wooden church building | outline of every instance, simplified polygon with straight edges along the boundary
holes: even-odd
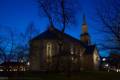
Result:
[[[90,37],[88,31],[88,27],[86,21],[85,16],[83,17],[82,32],[80,36],[80,39],[77,39],[65,33],[63,33],[57,29],[55,27],[51,26],[45,31],[32,39],[30,42],[30,55],[29,59],[30,63],[30,70],[33,71],[48,71],[48,70],[52,71],[57,70],[62,71],[69,70],[73,71],[86,70],[97,70],[99,69],[99,65],[100,59],[98,51],[96,47],[96,46],[91,44]]]

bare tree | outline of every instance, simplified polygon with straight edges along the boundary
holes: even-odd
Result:
[[[64,38],[63,36],[65,35],[63,35],[67,27],[69,27],[71,25],[76,23],[77,22],[76,19],[76,15],[80,10],[80,5],[78,0],[38,0],[38,5],[40,9],[40,13],[42,9],[42,11],[43,11],[48,19],[51,26],[54,27],[57,25],[55,24],[59,24],[60,28],[61,26],[61,31],[62,35],[61,33],[58,43],[59,47],[59,53],[61,53],[54,56],[58,58],[55,59],[57,59],[56,70],[58,70],[60,59],[64,53],[63,52],[62,47],[64,43]]]
[[[1,31],[0,38],[1,36],[0,47],[0,55],[2,56],[0,56],[3,62],[12,60],[13,58],[14,60],[14,49],[16,45],[15,38],[15,31],[12,31],[14,30],[7,26],[2,26]]]
[[[32,38],[33,37],[37,34],[38,34],[37,30],[34,25],[33,23],[30,23],[27,27],[25,31],[26,32],[21,33],[17,33],[16,30],[18,29],[13,29],[13,28],[6,26],[2,26],[1,24],[0,31],[1,31],[0,36],[0,58],[2,62],[10,61],[15,60],[23,59],[24,57],[24,60],[27,60],[29,56],[29,42]]]
[[[78,0],[38,0],[38,5],[40,9],[40,13],[42,10],[43,12],[48,19],[49,19],[49,23],[53,26],[55,27],[55,26],[57,22],[60,26],[63,33],[64,33],[64,32],[66,28],[67,26],[68,28],[68,24],[75,24],[76,20],[75,18],[76,14],[80,11],[80,5]]]
[[[0,34],[0,60],[2,61],[6,61],[6,56],[5,51],[2,46],[2,45],[4,42],[4,40],[2,36]]]
[[[109,1],[102,0],[99,2],[99,6],[97,10],[97,14],[99,17],[99,18],[102,22],[103,26],[101,30],[100,31],[105,33],[106,37],[104,40],[105,40],[104,43],[100,43],[100,45],[101,45],[103,49],[118,50],[120,50],[120,7],[119,9],[120,5],[120,1],[118,0],[109,0]]]
[[[35,27],[33,22],[32,22],[26,27],[25,31],[19,34],[19,42],[17,46],[16,47],[15,51],[17,58],[18,62],[21,58],[22,59],[25,61],[28,61],[29,53],[29,43],[32,38],[39,33],[38,32],[38,31],[36,27]]]

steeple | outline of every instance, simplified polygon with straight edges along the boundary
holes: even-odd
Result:
[[[88,33],[88,28],[85,15],[83,15],[83,19],[82,28],[82,32],[80,38],[82,42],[88,45],[90,44],[90,37]]]
[[[88,33],[88,27],[86,22],[86,18],[84,14],[83,16],[83,20],[82,27],[82,33]]]

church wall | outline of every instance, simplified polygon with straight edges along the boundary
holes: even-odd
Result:
[[[31,70],[37,71],[39,68],[40,63],[39,62],[40,55],[39,54],[39,47],[41,47],[37,44],[39,44],[39,41],[35,41],[29,45],[31,46],[30,49],[30,66]]]
[[[80,64],[80,49],[82,49],[80,45],[76,45],[71,42],[71,43],[65,43],[64,48],[66,50],[69,52],[69,54],[72,55],[68,57],[68,56],[63,57],[63,62],[62,62],[63,65],[64,65],[64,67],[66,67],[67,68],[68,65],[71,71],[75,71],[75,70],[77,71],[80,70],[80,66],[82,65]],[[71,50],[73,48],[73,52]],[[66,63],[65,62],[66,62]],[[64,64],[63,64],[64,63]],[[65,66],[66,65],[66,66]]]
[[[47,57],[46,58],[47,48],[46,50],[47,46],[47,43],[51,43],[52,45],[52,55],[59,54],[60,54],[59,51],[59,49],[58,40],[49,40],[45,39],[47,40],[36,40],[32,42],[30,46],[31,46],[30,55],[30,63],[33,65],[30,65],[31,70],[35,70],[39,71],[38,70],[42,71],[43,69],[43,71],[46,70],[51,70],[56,68],[57,60],[56,62],[56,57],[52,57],[52,62],[48,62],[46,61]],[[59,67],[60,70],[66,70],[68,67],[69,69],[74,71],[75,69],[76,71],[80,70],[81,67],[84,67],[89,69],[89,68],[94,66],[90,64],[93,64],[90,58],[92,57],[90,56],[84,56],[84,59],[80,59],[82,58],[81,55],[84,51],[84,49],[81,45],[77,45],[71,42],[65,42],[63,45],[63,52],[65,52],[65,54],[68,53],[71,55],[73,56],[66,55],[61,57],[61,59]],[[71,54],[71,49],[73,46],[73,53]]]
[[[85,54],[84,56],[83,54],[83,63],[82,61],[83,65],[82,63],[83,70],[94,70],[93,57],[93,56],[89,54]]]
[[[96,48],[93,53],[93,58],[94,66],[95,70],[99,70],[100,60],[99,54]]]
[[[53,66],[55,63],[55,55],[58,54],[58,45],[56,40],[44,40],[44,42],[43,42],[45,47],[43,52],[44,56],[44,61],[45,59],[44,63],[45,69],[48,70],[53,69],[54,66]],[[51,44],[51,48],[52,46],[51,50],[52,48],[51,53],[52,53],[50,58],[48,57],[47,56],[47,44]]]

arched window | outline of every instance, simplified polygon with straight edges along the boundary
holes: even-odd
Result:
[[[49,43],[47,43],[47,57],[51,57],[52,55],[52,45],[49,41]]]
[[[48,42],[47,45],[46,52],[47,62],[51,62],[52,54],[52,43]]]
[[[71,60],[74,61],[74,46],[72,44],[70,48],[70,53],[72,56],[71,55]]]

